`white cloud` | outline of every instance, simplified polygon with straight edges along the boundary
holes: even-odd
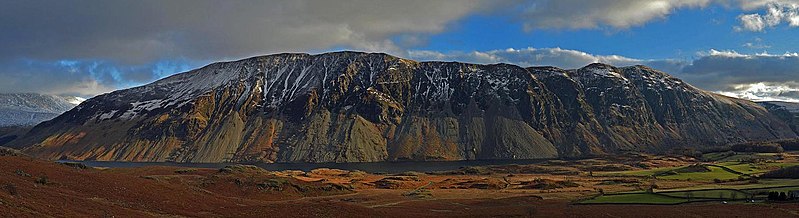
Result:
[[[594,55],[581,51],[556,48],[529,48],[519,49],[510,48],[501,50],[462,52],[455,52],[443,53],[432,51],[415,50],[409,51],[409,58],[419,60],[459,61],[465,62],[489,64],[502,62],[522,66],[553,66],[570,69],[582,67],[591,63],[606,63],[616,65],[632,65],[645,63],[646,61],[615,55]]]
[[[763,43],[763,39],[758,37],[755,37],[753,41],[754,42],[748,42],[743,44],[742,46],[746,48],[753,49],[763,49],[770,48],[773,46],[766,44]]]
[[[675,75],[698,87],[730,96],[754,100],[799,101],[799,53],[770,54],[765,52],[752,54],[744,54],[730,50],[725,51],[712,50],[700,54],[699,58],[694,60],[681,71]]]
[[[769,28],[772,28],[784,23],[791,27],[799,27],[799,1],[755,1],[753,2],[742,2],[741,8],[752,10],[755,9],[761,9],[765,8],[765,13],[756,13],[740,15],[738,18],[742,26],[735,27],[736,30],[741,31],[747,31],[762,32]]]
[[[574,0],[540,0],[536,1],[529,1],[521,13],[525,30],[544,29],[559,29],[568,28],[573,29],[596,28],[604,26],[609,26],[615,28],[626,28],[642,25],[654,19],[663,19],[677,9],[684,8],[694,8],[707,6],[712,0],[594,0],[590,1]]]
[[[719,91],[718,93],[723,95],[756,101],[776,101],[799,102],[799,85],[795,82],[778,83],[768,82],[757,82],[759,83],[745,84],[738,84],[733,87],[733,90],[727,91]]]

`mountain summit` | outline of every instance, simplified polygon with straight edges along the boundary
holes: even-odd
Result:
[[[290,53],[256,57],[232,62],[216,63],[142,86],[97,96],[49,122],[42,123],[12,144],[35,156],[52,159],[136,161],[216,162],[260,161],[265,162],[356,162],[417,160],[525,159],[586,156],[630,150],[663,151],[680,147],[698,147],[750,141],[798,137],[785,123],[753,102],[723,96],[700,90],[662,72],[643,66],[618,67],[602,64],[592,64],[579,69],[567,70],[551,67],[524,68],[507,64],[484,65],[452,62],[419,62],[376,53],[336,52],[316,55]]]

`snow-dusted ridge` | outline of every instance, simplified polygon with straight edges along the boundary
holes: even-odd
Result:
[[[628,71],[636,67],[618,68],[603,64],[592,64],[580,69],[565,70],[554,67],[535,67],[526,69],[518,66],[507,64],[474,64],[434,61],[420,62],[399,58],[382,53],[370,53],[344,51],[312,55],[301,53],[285,53],[255,57],[234,61],[213,63],[198,69],[174,75],[143,86],[114,92],[102,98],[110,98],[130,106],[106,111],[94,117],[101,119],[121,118],[130,119],[157,109],[179,107],[186,105],[199,96],[219,88],[242,85],[250,95],[260,94],[265,108],[275,109],[315,89],[323,99],[327,99],[332,93],[346,90],[333,90],[343,87],[366,90],[383,100],[396,102],[401,101],[384,94],[382,89],[407,83],[415,83],[412,100],[434,100],[438,102],[449,102],[456,91],[452,82],[457,81],[465,82],[475,89],[467,93],[471,98],[481,93],[477,90],[510,102],[517,102],[519,97],[512,97],[511,93],[528,90],[509,90],[514,88],[524,87],[524,83],[530,82],[529,77],[564,76],[588,85],[598,76],[620,80],[626,86],[630,85],[628,79],[620,71]],[[642,75],[649,85],[669,80],[668,74],[660,75]],[[238,107],[250,96],[242,95],[239,99]],[[680,80],[674,80],[673,84],[680,84]],[[125,96],[125,99],[116,98],[113,96]],[[539,89],[536,84],[532,91]],[[141,98],[130,98],[137,95]]]

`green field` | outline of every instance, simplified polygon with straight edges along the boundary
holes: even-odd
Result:
[[[679,167],[667,167],[665,168],[660,168],[644,170],[619,171],[611,172],[595,172],[594,175],[597,176],[618,176],[623,177],[627,176],[634,177],[647,177],[665,172],[681,168]]]
[[[674,197],[690,199],[721,199],[736,200],[740,200],[749,199],[750,193],[738,190],[728,190],[724,189],[722,190],[704,190],[690,191],[668,192],[658,192],[658,194],[661,194]]]
[[[601,204],[605,203],[624,204],[676,204],[688,202],[687,199],[677,198],[666,196],[649,193],[632,193],[628,194],[608,195],[599,196],[593,199],[587,200],[580,203],[589,204]]]
[[[725,180],[736,179],[740,177],[741,175],[736,174],[723,169],[719,167],[711,166],[705,166],[711,171],[705,172],[693,172],[679,173],[672,175],[660,176],[656,177],[659,179],[680,180],[687,180],[706,181],[710,181],[716,179]]]
[[[757,179],[758,175],[784,167],[799,166],[797,162],[787,163],[781,162],[779,155],[774,153],[752,153],[718,152],[704,155],[702,159],[711,162],[679,167],[670,167],[642,170],[594,173],[595,176],[628,177],[651,177],[661,180],[684,180],[697,181],[693,186],[666,190],[656,189],[654,193],[642,192],[621,192],[604,195],[581,202],[587,204],[674,204],[699,201],[741,201],[753,198],[757,200],[765,200],[769,191],[786,192],[799,190],[799,179]],[[719,183],[713,181],[717,179],[725,182]]]
[[[724,166],[730,169],[741,173],[748,174],[757,174],[761,173],[766,172],[768,171],[767,166],[763,164],[748,163],[732,162],[726,162],[724,163],[719,163],[718,165]]]
[[[799,190],[799,180],[765,180],[755,184],[727,185],[715,184],[681,189],[659,190],[654,193],[637,192],[623,193],[616,193],[600,196],[595,198],[580,202],[586,204],[674,204],[698,201],[719,200],[731,201],[738,200],[745,200],[753,197],[756,199],[764,199],[769,191],[774,191],[783,192]],[[779,187],[781,186],[794,186],[792,187]]]
[[[747,183],[741,184],[714,184],[716,183],[698,185],[687,188],[672,189],[666,190],[658,190],[661,191],[682,191],[693,190],[716,189],[735,189],[739,190],[754,189],[768,189],[773,187],[788,186],[799,186],[799,180],[795,179],[760,179],[758,183],[754,184]]]
[[[602,176],[616,176],[623,177],[627,176],[636,177],[648,177],[655,176],[659,179],[674,180],[683,180],[706,181],[713,181],[714,179],[727,180],[739,178],[741,175],[736,174],[715,166],[705,166],[709,171],[694,172],[687,167],[675,167],[651,169],[647,170],[627,171],[616,172],[596,173],[593,175]]]
[[[738,162],[751,160],[755,159],[776,160],[779,153],[754,153],[736,152],[728,151],[726,152],[719,152],[703,154],[702,158],[704,161],[721,162]]]

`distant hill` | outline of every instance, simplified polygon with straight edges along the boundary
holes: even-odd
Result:
[[[788,123],[792,130],[798,134],[799,134],[799,103],[792,102],[772,101],[757,102],[769,111],[782,119],[787,123]]]
[[[0,93],[0,146],[14,139],[35,125],[47,120],[49,120],[73,108],[85,99],[77,97],[67,97],[30,93]]]
[[[727,97],[701,90],[663,72],[644,66],[618,67],[596,63],[577,69],[562,69],[551,67],[522,67],[506,64],[485,65],[454,62],[420,62],[380,53],[335,52],[316,55],[289,53],[255,57],[237,61],[216,63],[141,86],[97,96],[53,120],[38,125],[23,137],[11,143],[28,154],[47,159],[201,162],[362,162],[409,160],[527,159],[589,156],[631,151],[663,151],[679,147],[715,146],[741,142],[771,140],[798,137],[785,122],[751,101]]]

